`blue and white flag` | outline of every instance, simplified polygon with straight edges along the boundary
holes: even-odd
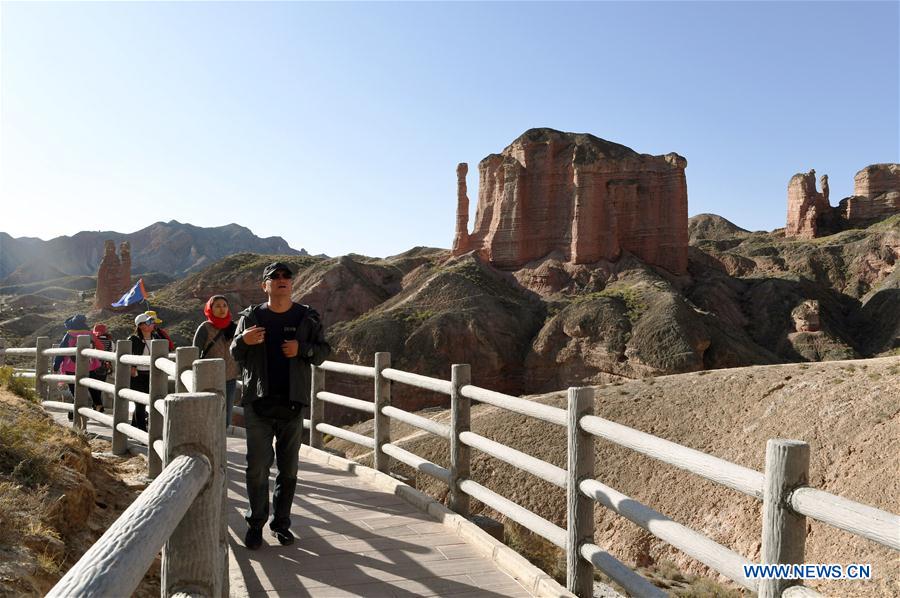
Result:
[[[145,301],[147,297],[142,278],[140,278],[131,289],[116,302],[111,304],[112,307],[126,307]]]

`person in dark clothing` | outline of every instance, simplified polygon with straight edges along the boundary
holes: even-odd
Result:
[[[290,529],[290,512],[296,486],[304,414],[308,414],[311,379],[311,364],[320,365],[331,352],[318,313],[308,306],[295,303],[291,300],[293,271],[285,263],[275,262],[264,267],[262,287],[269,300],[265,303],[249,307],[242,312],[230,349],[234,358],[242,368],[244,391],[243,399],[247,446],[246,482],[250,506],[244,517],[249,526],[244,539],[245,546],[253,551],[262,545],[262,529],[269,516],[269,471],[274,460],[278,468],[273,497],[274,514],[269,527],[280,544],[287,545],[294,543],[294,536]]]
[[[92,347],[96,349],[104,349],[102,342],[90,329],[85,315],[81,314],[76,314],[65,321],[66,332],[60,341],[59,346],[63,348],[76,347],[77,336],[92,335]],[[53,363],[53,371],[70,375],[75,374],[76,368],[75,358],[68,356],[57,356]],[[89,377],[100,380],[105,380],[105,371],[101,369],[104,363],[95,358],[90,358],[88,367]],[[101,413],[104,411],[101,390],[90,388],[90,395],[92,399],[93,408]],[[68,384],[69,390],[74,398],[75,392],[75,384]],[[72,413],[68,418],[72,420]]]
[[[132,355],[150,355],[150,341],[161,337],[154,330],[155,325],[153,317],[145,313],[135,317],[135,331],[128,339],[131,343]],[[139,365],[131,367],[131,375],[130,388],[143,393],[149,393],[150,366]],[[141,430],[147,431],[147,413],[145,404],[135,402],[131,425]]]

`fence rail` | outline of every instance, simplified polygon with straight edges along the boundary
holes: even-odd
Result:
[[[900,551],[900,516],[791,481],[807,478],[808,459],[794,462],[773,456],[786,447],[787,454],[797,446],[808,455],[808,445],[798,441],[769,440],[766,471],[760,472],[593,415],[593,390],[570,388],[568,409],[561,409],[471,385],[467,365],[454,365],[450,381],[390,368],[390,354],[376,353],[374,368],[327,361],[313,369],[314,387],[311,394],[311,420],[316,422],[310,441],[314,448],[323,448],[322,432],[373,449],[376,469],[387,471],[392,458],[449,485],[451,509],[468,516],[468,499],[473,497],[566,551],[568,589],[581,597],[592,596],[593,568],[600,569],[634,596],[665,596],[663,592],[593,543],[593,504],[599,504],[634,523],[660,539],[761,596],[818,596],[817,592],[792,580],[749,580],[744,575],[744,564],[752,564],[746,557],[593,478],[593,438],[601,438],[763,501],[764,514],[762,563],[803,563],[805,540],[805,515]],[[569,442],[567,470],[470,431],[469,401],[480,402],[564,428]],[[567,525],[566,530],[469,478],[469,449],[475,449],[567,491]],[[450,426],[400,409],[390,404],[392,381],[451,396]],[[443,467],[391,443],[388,429],[392,418],[449,441],[450,468]],[[375,430],[372,438],[321,423],[322,405],[325,401],[375,414]],[[375,391],[372,403],[326,392],[324,372],[375,379]]]
[[[470,497],[480,501],[566,551],[567,588],[580,597],[591,596],[594,568],[603,571],[630,593],[641,596],[663,595],[652,584],[593,543],[593,507],[599,504],[761,596],[817,596],[816,592],[791,580],[751,580],[744,578],[743,565],[751,563],[745,557],[595,479],[593,438],[601,438],[760,500],[763,504],[762,563],[803,563],[807,516],[900,551],[900,516],[808,486],[809,446],[799,441],[772,439],[767,443],[765,472],[760,472],[593,415],[594,398],[592,389],[570,388],[566,410],[471,385],[469,365],[454,364],[448,381],[390,368],[390,354],[376,353],[374,367],[328,361],[312,368],[309,429],[311,446],[322,449],[325,433],[373,450],[375,469],[389,473],[392,458],[448,485],[450,508],[467,517]],[[224,409],[224,363],[220,360],[197,360],[197,348],[181,348],[173,355],[165,352],[165,341],[151,341],[151,356],[129,355],[130,344],[120,340],[115,353],[90,349],[88,337],[79,337],[76,349],[50,348],[47,337],[40,337],[36,348],[6,348],[0,338],[0,365],[6,355],[35,356],[34,385],[46,408],[73,411],[75,428],[83,429],[87,418],[113,429],[113,453],[124,453],[126,437],[147,446],[150,476],[161,483],[153,491],[174,485],[188,487],[172,491],[171,505],[198,504],[193,487],[204,468],[196,456],[177,460],[169,436],[183,438],[186,446],[195,433],[187,422],[200,421],[179,413],[180,398],[215,397],[215,409]],[[567,468],[559,467],[469,430],[472,400],[562,427],[567,439]],[[566,528],[557,525],[470,478],[470,449],[477,450],[567,491]],[[451,396],[450,425],[441,423],[391,406],[391,384],[395,382]],[[443,467],[390,442],[390,419],[396,419],[448,441],[449,467]],[[374,415],[374,434],[369,437],[323,422],[325,402],[348,407]],[[372,402],[325,391],[325,372],[374,379]],[[89,379],[87,370],[90,357],[115,363],[114,384]],[[91,410],[86,393],[90,387],[115,396],[113,416]],[[149,431],[141,431],[125,422],[129,401],[149,406]],[[47,383],[75,383],[75,405],[47,400]],[[67,584],[125,574],[106,572],[96,577],[96,566],[81,562],[65,578]],[[49,357],[74,354],[77,368],[74,375],[48,374]],[[146,394],[128,388],[132,366],[150,367],[150,391]],[[134,548],[136,569],[145,570],[143,548]],[[174,379],[177,390],[195,394],[167,395],[169,381]],[[221,517],[221,496],[206,508]],[[222,438],[213,441],[224,446],[224,429],[216,424]],[[115,583],[129,585],[133,580],[115,579]],[[205,421],[220,423],[221,417],[209,417]],[[173,531],[166,526],[160,528],[164,535]]]
[[[72,412],[74,429],[84,432],[88,419],[110,429],[112,436],[112,452],[120,455],[127,452],[127,438],[146,446],[149,476],[154,480],[50,591],[48,597],[131,595],[162,548],[162,595],[197,595],[197,580],[203,580],[202,596],[228,596],[227,548],[223,504],[225,493],[224,363],[222,359],[198,360],[196,348],[186,354],[188,367],[182,374],[198,392],[168,393],[169,381],[175,374],[165,340],[150,341],[151,356],[132,356],[130,341],[118,341],[115,352],[91,349],[89,335],[77,336],[75,348],[52,348],[47,337],[38,337],[35,348],[7,348],[0,338],[0,366],[7,356],[35,356],[34,387],[44,409]],[[126,423],[131,402],[149,406],[149,429],[145,431]],[[90,359],[98,359],[114,364],[114,383],[89,378]],[[150,393],[129,389],[132,366],[150,367]],[[74,403],[49,400],[49,384],[74,384]],[[90,388],[113,397],[113,414],[93,410],[88,392]],[[75,374],[49,374],[51,357],[68,356],[75,358]]]

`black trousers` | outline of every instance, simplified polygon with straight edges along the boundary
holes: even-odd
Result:
[[[147,415],[146,406],[140,403],[134,403],[134,410],[131,422],[131,425],[143,431],[147,431]],[[149,393],[149,371],[138,371],[136,376],[131,378],[130,388],[137,391],[145,393]]]

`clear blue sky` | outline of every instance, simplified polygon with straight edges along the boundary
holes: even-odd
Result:
[[[469,162],[469,192],[473,214],[477,196],[477,163],[533,126],[591,133],[648,154],[676,152],[686,157],[690,215],[713,211],[750,230],[784,226],[787,182],[794,173],[812,168],[830,177],[832,203],[852,192],[853,174],[868,163],[900,161],[900,11],[898,2],[269,3],[3,3],[0,9],[0,232],[44,238],[98,229],[132,232],[155,221],[174,219],[208,227],[237,221],[262,236],[281,235],[294,247],[336,255],[353,252],[376,256],[395,254],[417,245],[450,247],[454,228],[456,163]]]

